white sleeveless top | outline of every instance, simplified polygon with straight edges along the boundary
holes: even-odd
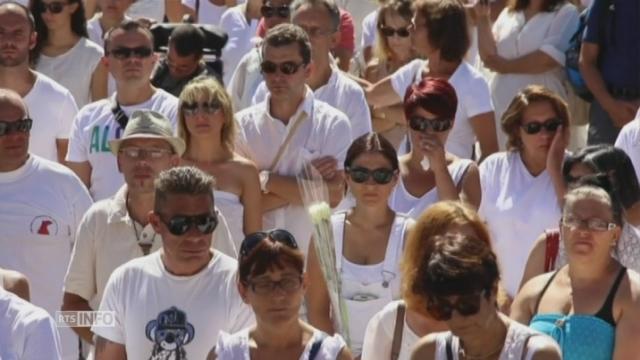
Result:
[[[389,201],[389,205],[394,211],[407,214],[411,218],[416,219],[421,215],[423,211],[433,204],[440,200],[435,186],[419,198],[412,195],[407,191],[401,178],[390,197]],[[448,167],[449,173],[456,187],[459,187],[469,166],[474,162],[467,159],[459,159],[452,162]]]
[[[223,331],[220,334],[215,349],[218,360],[250,360],[249,335],[249,328],[233,334],[229,334]],[[315,330],[312,337],[307,343],[305,348],[299,360],[335,360],[346,345],[342,337],[338,334],[331,336],[324,335],[325,337],[322,341],[320,348],[314,359],[309,359],[309,354],[314,342],[323,334],[320,330]]]
[[[240,249],[240,246],[245,236],[243,229],[244,217],[244,208],[238,195],[226,191],[214,190],[214,197],[216,206],[226,219],[233,241],[237,249]]]
[[[555,344],[554,340],[530,328],[515,321],[510,321],[504,345],[500,354],[499,360],[531,360],[536,352],[541,348],[549,344]],[[435,334],[436,346],[436,360],[447,360],[446,343],[447,338],[451,332],[442,332]],[[451,344],[452,356],[452,360],[459,360],[459,355],[460,345],[458,337],[453,336]],[[527,348],[526,356],[523,358],[525,343]]]

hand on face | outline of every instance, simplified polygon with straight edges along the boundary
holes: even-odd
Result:
[[[549,149],[547,154],[546,169],[549,171],[561,171],[562,163],[564,159],[565,151],[568,145],[570,132],[568,127],[560,125],[554,135]]]
[[[434,134],[430,133],[419,133],[416,138],[418,139],[416,146],[424,156],[428,158],[431,168],[438,169],[446,168],[446,153],[442,142],[439,137]]]

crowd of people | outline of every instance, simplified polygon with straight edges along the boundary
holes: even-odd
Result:
[[[0,359],[110,359],[495,360],[640,360],[640,195],[640,2],[631,0],[0,0]]]

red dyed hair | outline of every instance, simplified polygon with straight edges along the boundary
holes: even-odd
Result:
[[[427,77],[407,89],[404,99],[404,112],[407,119],[411,117],[417,108],[421,108],[433,114],[438,117],[454,120],[458,101],[455,90],[447,80],[436,78]]]

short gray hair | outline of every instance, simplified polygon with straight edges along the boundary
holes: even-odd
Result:
[[[215,180],[212,176],[193,166],[185,166],[181,167],[175,167],[161,172],[155,182],[155,202],[154,211],[158,213],[165,203],[169,194],[196,195],[210,195],[213,201],[213,189],[215,185]]]
[[[339,8],[334,0],[294,0],[290,7],[293,13],[294,12],[304,5],[314,6],[318,6],[322,5],[328,11],[331,21],[332,28],[334,32],[338,31],[340,27],[341,21],[341,16]]]

